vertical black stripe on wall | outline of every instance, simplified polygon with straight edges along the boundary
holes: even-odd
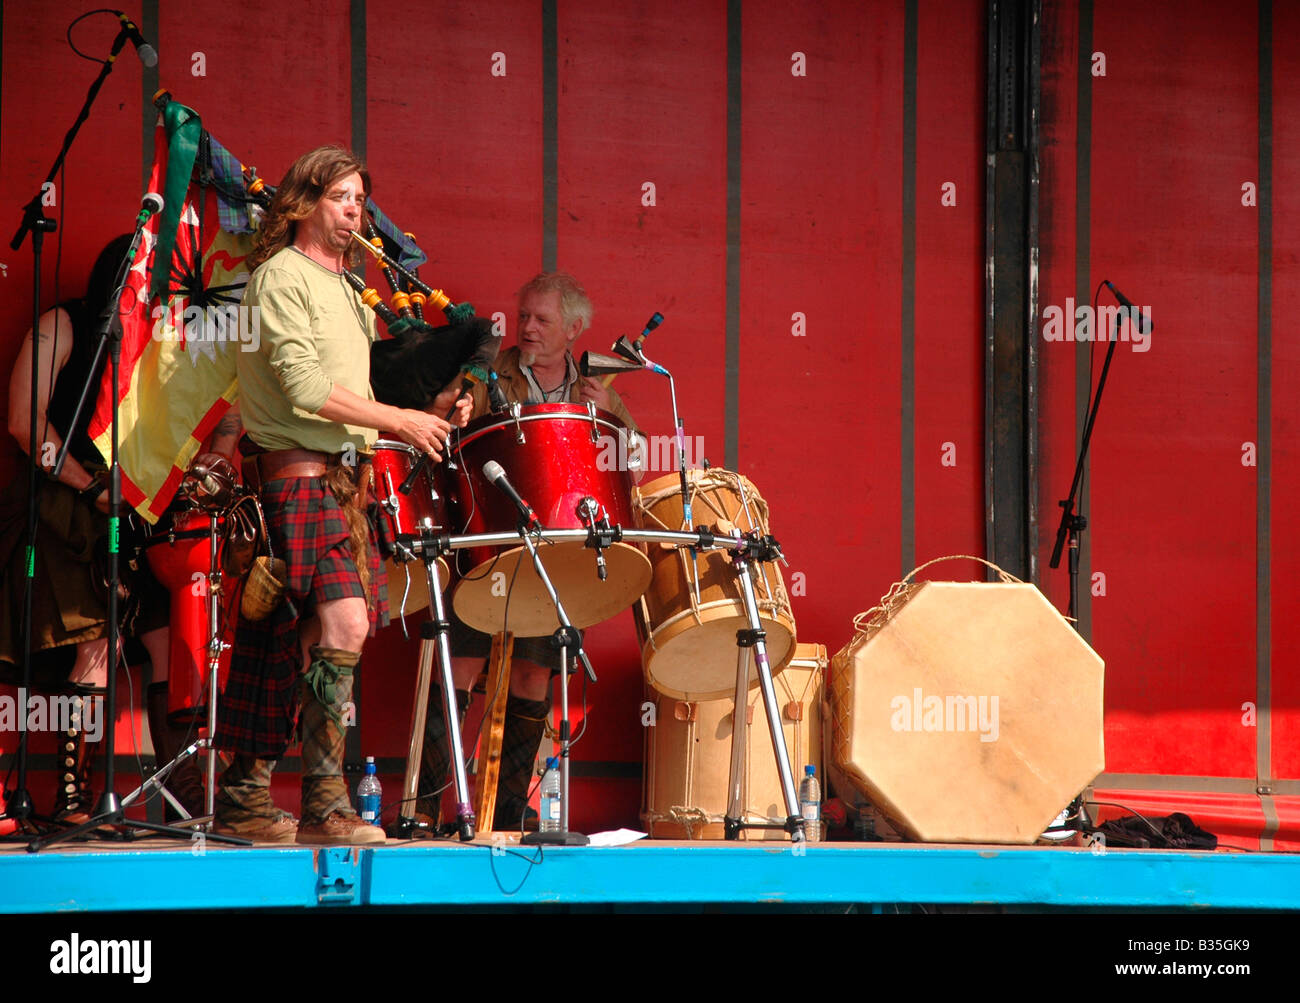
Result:
[[[900,550],[901,562],[900,579],[916,567],[915,514],[915,317],[917,58],[918,17],[916,0],[908,0],[905,4],[903,71],[901,310],[900,472],[901,504]]]
[[[366,0],[350,0],[350,77],[351,149],[363,162],[367,156],[367,31]],[[362,771],[363,755],[361,727],[353,726],[345,730],[345,773],[358,774]],[[353,677],[352,698],[356,723],[363,721],[363,672],[356,672]],[[377,737],[372,729],[366,736],[367,743],[373,743]],[[352,787],[353,781],[348,779],[348,787]]]
[[[725,359],[724,417],[725,427],[725,467],[731,470],[739,470],[738,443],[738,411],[740,344],[740,234],[741,194],[742,0],[728,0],[727,29],[727,141]]]
[[[0,73],[0,163],[4,163],[3,118],[3,75]],[[3,60],[3,45],[4,35],[3,31],[4,15],[4,0],[0,0],[0,64]]]
[[[148,190],[154,152],[154,134],[158,113],[153,103],[154,95],[159,88],[159,69],[157,64],[152,67],[143,67],[141,89],[142,100],[141,139],[141,192]],[[161,51],[159,35],[158,0],[143,0],[141,8],[141,19],[140,26],[143,37]]]
[[[353,152],[364,161],[367,155],[367,33],[366,0],[351,0],[350,13],[351,56],[350,67],[351,119],[351,144]]]
[[[1257,450],[1256,567],[1256,696],[1257,700],[1256,739],[1257,777],[1262,787],[1271,783],[1274,772],[1271,757],[1271,421],[1272,199],[1273,118],[1272,93],[1272,0],[1259,0],[1258,115],[1259,119],[1258,238]],[[1260,850],[1271,850],[1279,822],[1272,801],[1266,797],[1261,801],[1266,817]]]
[[[1031,326],[1027,324],[1031,267],[1029,227],[1031,150],[1029,124],[1030,35],[1035,13],[1033,0],[1007,0],[988,4],[988,39],[989,75],[987,79],[985,249],[985,481],[986,545],[989,559],[1022,579],[1028,577],[1029,559],[1027,388]]]
[[[543,270],[550,271],[557,269],[558,170],[557,166],[558,62],[557,8],[556,0],[542,0],[542,70],[543,176]]]
[[[1079,304],[1092,303],[1090,267],[1090,183],[1093,7],[1092,0],[1080,0],[1078,34],[1076,178],[1075,303]],[[1081,442],[1086,419],[1091,388],[1091,342],[1076,343],[1075,367],[1075,447]],[[1092,638],[1091,605],[1091,556],[1090,533],[1085,530],[1080,536],[1079,557],[1079,609],[1075,611],[1079,634],[1090,643]],[[1075,511],[1086,516],[1088,510],[1090,462],[1080,483]],[[1075,318],[1065,318],[1065,322],[1072,325]],[[1061,561],[1064,568],[1068,553]]]
[[[1041,164],[1039,153],[1039,127],[1042,114],[1041,75],[1042,0],[1033,0],[1033,14],[1030,25],[1028,147],[1031,152],[1028,161],[1028,260],[1026,368],[1027,372],[1025,384],[1026,496],[1028,580],[1040,584],[1039,554],[1039,489],[1040,485],[1039,416],[1040,344],[1038,336],[1040,260],[1040,230],[1039,207]]]

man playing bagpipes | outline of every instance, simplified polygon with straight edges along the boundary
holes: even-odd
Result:
[[[238,372],[243,423],[256,454],[246,460],[246,477],[258,486],[275,554],[286,561],[283,600],[260,622],[241,615],[228,684],[220,708],[217,744],[236,755],[220,779],[215,830],[261,841],[355,844],[383,841],[382,829],[363,823],[352,809],[343,773],[345,718],[364,639],[388,617],[375,531],[363,513],[367,477],[366,450],[381,429],[437,459],[444,450],[452,423],[423,410],[378,402],[370,384],[370,350],[377,337],[374,316],[346,276],[354,233],[361,227],[371,180],[364,166],[346,150],[326,146],[302,155],[287,172],[260,227],[243,306],[260,310],[259,350],[239,353]],[[270,797],[271,770],[288,745],[297,722],[302,740],[302,823],[276,807]],[[455,406],[452,421],[464,426],[471,410],[467,399]]]

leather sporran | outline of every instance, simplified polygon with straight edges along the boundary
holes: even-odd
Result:
[[[262,555],[255,559],[244,584],[241,600],[241,614],[247,621],[260,621],[269,616],[282,601],[287,585],[287,565],[284,560]]]

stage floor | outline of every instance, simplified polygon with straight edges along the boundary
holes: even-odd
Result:
[[[0,913],[37,913],[165,910],[503,907],[620,905],[689,910],[701,906],[856,906],[866,912],[930,904],[1040,909],[1300,910],[1300,855],[1279,853],[1166,851],[1029,846],[817,843],[800,852],[786,842],[743,843],[643,841],[620,847],[539,849],[506,842],[393,841],[364,849],[283,846],[225,847],[205,840],[188,842],[153,838],[134,842],[57,845],[32,855],[23,843],[0,846]]]

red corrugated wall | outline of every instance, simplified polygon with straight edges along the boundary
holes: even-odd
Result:
[[[321,2],[305,8],[236,2],[148,6],[161,58],[158,79],[239,157],[275,179],[298,152],[325,141],[363,141],[380,204],[430,252],[424,278],[513,322],[515,288],[553,257],[583,281],[597,305],[592,350],[664,313],[647,351],[675,373],[686,429],[716,466],[738,466],[763,492],[785,551],[800,639],[839,648],[851,635],[850,621],[913,565],[947,553],[983,554],[985,3],[915,4],[915,73],[909,80],[907,3],[641,3]],[[1257,442],[1259,209],[1241,206],[1241,183],[1259,180],[1258,21],[1251,6],[1225,21],[1214,4],[1090,5],[1093,48],[1107,54],[1107,76],[1091,80],[1087,201],[1079,202],[1078,3],[1044,4],[1040,304],[1076,297],[1078,210],[1087,211],[1089,282],[1107,277],[1154,310],[1157,327],[1149,353],[1120,348],[1094,444],[1088,500],[1090,569],[1107,577],[1085,620],[1107,665],[1107,782],[1119,789],[1181,785],[1218,793],[1264,826],[1255,780],[1298,776],[1297,685],[1289,672],[1297,556],[1280,518],[1297,477],[1295,415],[1300,364],[1285,321],[1297,304],[1294,210],[1284,196],[1296,187],[1297,14],[1281,7],[1273,14],[1272,355],[1270,607],[1261,614],[1256,594],[1259,467],[1241,466],[1242,442]],[[10,235],[96,70],[67,50],[61,33],[81,8],[55,0],[5,9],[0,177],[10,196]],[[135,212],[145,160],[142,70],[127,52],[109,81],[68,160],[62,295],[78,291],[94,251]],[[600,683],[588,691],[589,728],[576,753],[579,827],[637,824],[643,688],[630,614],[588,632]],[[1058,500],[1068,488],[1077,433],[1076,346],[1040,342],[1039,546],[1045,592],[1063,609],[1066,575],[1045,570]],[[417,646],[391,627],[367,651],[362,692],[361,747],[395,765],[404,753]],[[0,317],[0,367],[6,370],[29,320],[30,257],[4,250],[0,278],[11,308]],[[617,386],[648,433],[672,431],[663,380],[635,374]],[[1242,703],[1259,703],[1257,626],[1272,646],[1266,768],[1259,765],[1260,728],[1242,725]],[[114,25],[100,16],[77,29],[83,49],[107,49]],[[44,306],[52,302],[53,243],[48,241]],[[975,576],[969,565],[949,565],[934,577]],[[916,130],[914,163],[903,157],[908,123]],[[290,776],[277,786],[287,807],[297,803]]]
[[[1216,3],[1130,5],[1104,2],[1047,4],[1043,32],[1041,309],[1088,300],[1099,281],[1109,278],[1134,301],[1150,307],[1155,325],[1148,350],[1118,345],[1094,437],[1090,465],[1084,624],[1106,662],[1106,774],[1097,782],[1102,794],[1152,811],[1185,810],[1233,844],[1296,847],[1296,699],[1293,648],[1296,550],[1285,522],[1288,488],[1295,484],[1295,347],[1288,319],[1296,298],[1294,197],[1296,29],[1295,9],[1277,4],[1263,31],[1255,4],[1227,12]],[[1040,341],[1040,556],[1045,565],[1074,463],[1078,377],[1090,364],[1087,346]],[[1067,578],[1045,569],[1049,597],[1064,606]],[[1261,44],[1272,51],[1272,73],[1260,88]],[[1260,150],[1271,124],[1276,136],[1270,161]],[[1105,355],[1103,344],[1091,352],[1095,380]],[[1261,422],[1261,387],[1272,403]],[[1272,269],[1263,251],[1272,232]]]

